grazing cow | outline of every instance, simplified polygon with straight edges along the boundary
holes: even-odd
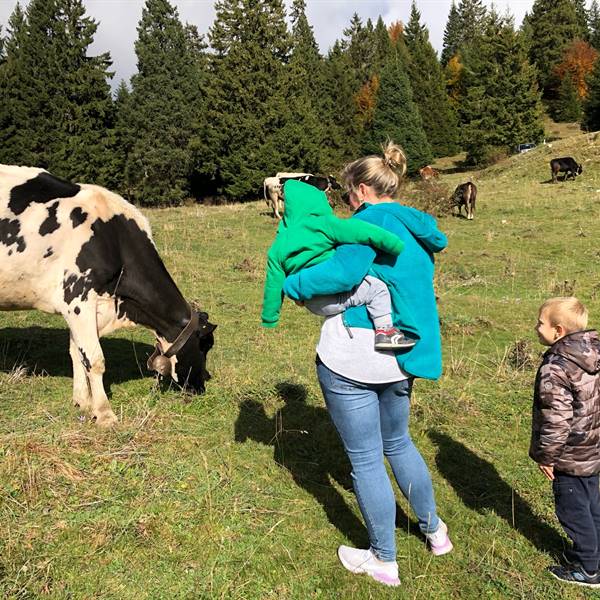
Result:
[[[282,186],[287,180],[292,179],[306,183],[320,190],[321,191],[328,192],[333,189],[336,190],[342,189],[340,185],[334,177],[330,175],[326,176],[317,176],[310,174],[304,174],[306,175],[292,177],[288,176],[280,176],[280,182]]]
[[[292,179],[302,181],[322,191],[328,192],[332,189],[336,190],[342,188],[333,176],[318,176],[308,173],[295,173],[279,172],[273,177],[268,177],[263,180],[263,191],[265,200],[268,206],[272,208],[274,217],[281,218],[280,210],[283,202],[283,183],[288,180]]]
[[[433,178],[439,178],[439,171],[435,169],[429,165],[427,165],[419,170],[419,175],[423,181],[427,181]]]
[[[582,173],[583,169],[582,165],[577,163],[572,157],[565,157],[561,158],[555,158],[550,161],[551,174],[553,183],[557,182],[558,173],[563,172],[565,173],[563,181],[567,180],[570,175],[573,179]]]
[[[280,209],[282,208],[283,198],[283,192],[281,178],[298,178],[312,175],[307,173],[295,173],[279,172],[273,177],[268,177],[263,180],[263,190],[264,198],[267,204],[273,210],[273,216],[279,219],[281,218]]]
[[[470,220],[474,218],[475,207],[477,192],[477,188],[473,182],[466,182],[457,186],[451,198],[453,203],[453,207],[458,207],[458,215],[461,214],[463,205],[465,208],[466,218]]]
[[[99,425],[108,426],[118,421],[108,402],[102,381],[105,365],[99,337],[122,327],[142,325],[154,331],[157,341],[155,351],[148,361],[148,367],[163,376],[169,376],[181,386],[201,394],[210,376],[206,369],[206,356],[213,344],[214,325],[208,322],[208,315],[191,309],[168,273],[153,243],[149,223],[137,209],[119,196],[99,186],[73,183],[57,178],[42,169],[0,165],[0,310],[36,309],[63,315],[70,329],[70,353],[73,364],[73,402],[83,410],[89,411]]]

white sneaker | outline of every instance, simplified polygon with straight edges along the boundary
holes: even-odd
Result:
[[[436,531],[432,533],[425,534],[426,539],[430,547],[431,551],[434,555],[439,556],[450,552],[454,548],[448,534],[448,526],[439,518],[439,525]]]
[[[398,566],[396,561],[391,561],[385,562],[378,559],[370,549],[359,549],[341,545],[338,549],[338,556],[343,566],[351,572],[356,574],[365,573],[377,581],[389,586],[396,586],[400,585],[400,580],[398,576]]]

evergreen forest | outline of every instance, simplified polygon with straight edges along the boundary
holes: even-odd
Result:
[[[140,205],[177,205],[188,199],[200,201],[244,201],[262,195],[262,179],[281,170],[336,174],[346,161],[377,151],[388,138],[403,146],[409,159],[409,175],[438,157],[465,152],[468,165],[485,165],[514,151],[516,144],[542,142],[544,113],[559,121],[580,122],[585,129],[600,129],[600,7],[595,0],[587,8],[583,0],[536,0],[518,29],[511,16],[486,7],[481,0],[456,0],[448,13],[442,52],[438,58],[415,1],[407,23],[364,20],[355,13],[340,37],[324,55],[319,49],[302,0],[217,0],[215,19],[206,36],[180,19],[177,8],[168,0],[146,0],[135,39],[137,71],[129,80],[114,84],[110,52],[94,56],[89,51],[99,24],[87,15],[83,0],[31,0],[25,8],[17,4],[7,23],[0,25],[0,163],[42,167],[63,178],[105,185]]]

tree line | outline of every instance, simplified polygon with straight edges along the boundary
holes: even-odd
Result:
[[[82,0],[32,0],[24,11],[18,4],[0,33],[0,163],[37,165],[65,178],[102,184],[141,204],[177,204],[188,198],[253,199],[262,192],[262,179],[279,171],[336,172],[343,163],[362,154],[376,152],[388,138],[402,144],[407,154],[410,174],[436,158],[465,150],[470,164],[483,164],[505,154],[518,143],[542,141],[544,135],[542,118],[545,108],[557,119],[582,120],[587,127],[600,128],[600,81],[596,48],[600,48],[600,11],[595,0],[587,11],[583,0],[537,0],[518,31],[511,16],[486,9],[481,0],[460,0],[450,8],[440,60],[429,40],[429,34],[414,1],[407,24],[364,21],[356,14],[326,55],[321,54],[306,14],[305,0],[293,0],[288,16],[283,0],[216,0],[216,17],[206,37],[180,19],[177,9],[167,0],[146,0],[136,38],[137,73],[111,93],[111,54],[89,55],[98,24],[86,14]]]

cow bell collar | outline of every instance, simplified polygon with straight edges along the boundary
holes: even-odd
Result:
[[[157,372],[164,377],[169,374],[171,370],[171,363],[170,358],[176,355],[179,350],[184,346],[194,332],[198,329],[199,323],[198,313],[191,309],[191,316],[189,321],[166,352],[163,352],[159,343],[155,343],[155,349],[151,356],[147,359],[147,368]]]

